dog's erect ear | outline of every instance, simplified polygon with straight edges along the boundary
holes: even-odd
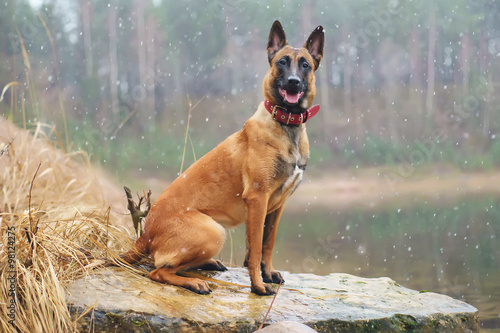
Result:
[[[322,26],[318,26],[311,34],[308,38],[304,46],[310,53],[314,60],[315,66],[314,70],[317,70],[320,62],[323,56],[324,36],[324,31]]]
[[[267,47],[268,59],[270,63],[277,52],[287,44],[285,33],[280,23],[277,19],[273,24],[273,25],[270,31],[268,44]]]

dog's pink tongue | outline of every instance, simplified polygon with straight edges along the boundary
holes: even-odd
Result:
[[[285,91],[285,95],[284,97],[285,101],[286,101],[291,104],[296,104],[300,98],[300,93],[294,94],[289,94],[289,93]]]

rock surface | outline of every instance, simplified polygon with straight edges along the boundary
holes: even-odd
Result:
[[[258,333],[315,333],[316,331],[309,327],[301,323],[292,321],[281,321],[283,322],[275,323],[263,328]]]
[[[89,311],[79,319],[80,331],[89,331],[90,327],[100,332],[174,332],[178,331],[211,332],[252,332],[259,327],[272,301],[272,296],[261,297],[250,293],[248,271],[242,268],[231,268],[226,272],[192,272],[206,276],[214,293],[204,296],[195,294],[182,288],[159,284],[123,268],[112,267],[98,270],[95,274],[79,279],[67,287],[68,303],[73,314],[78,317],[91,306]],[[362,278],[346,274],[331,274],[327,276],[284,273],[286,283],[281,287],[265,324],[292,321],[303,323],[319,332],[400,332],[404,331],[421,332],[479,332],[478,310],[465,303],[440,294],[410,290],[399,285],[389,278]]]

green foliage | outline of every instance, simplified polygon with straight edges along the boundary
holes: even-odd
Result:
[[[315,156],[315,161],[320,160],[317,162],[331,161],[337,165],[347,165],[361,167],[400,165],[399,164],[411,165],[415,169],[431,165],[435,163],[443,164],[450,163],[465,171],[491,170],[493,168],[500,166],[500,145],[499,140],[494,140],[484,152],[476,149],[457,149],[456,144],[449,140],[442,142],[433,142],[425,146],[418,140],[410,145],[404,146],[396,146],[390,141],[374,137],[366,137],[364,141],[360,144],[361,148],[357,149],[351,144],[345,144],[342,149],[343,154],[332,154],[318,147],[314,148],[315,154],[322,157]]]
[[[370,166],[377,166],[389,164],[395,164],[397,157],[401,152],[392,142],[375,137],[367,136],[361,144],[357,144],[361,147],[357,149],[354,144],[350,143],[345,144],[342,149],[344,153],[343,158],[346,165]]]
[[[500,166],[500,138],[496,138],[491,145],[488,150],[487,154],[484,154],[491,158],[491,164],[495,166]]]
[[[335,156],[331,150],[326,146],[315,144],[311,146],[310,147],[310,159],[308,163],[311,165],[315,165],[332,163],[332,161],[335,161]]]

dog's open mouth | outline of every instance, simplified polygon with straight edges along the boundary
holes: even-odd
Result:
[[[304,94],[304,92],[291,93],[281,88],[279,88],[279,92],[282,97],[283,97],[284,101],[290,104],[297,104],[299,100]]]

